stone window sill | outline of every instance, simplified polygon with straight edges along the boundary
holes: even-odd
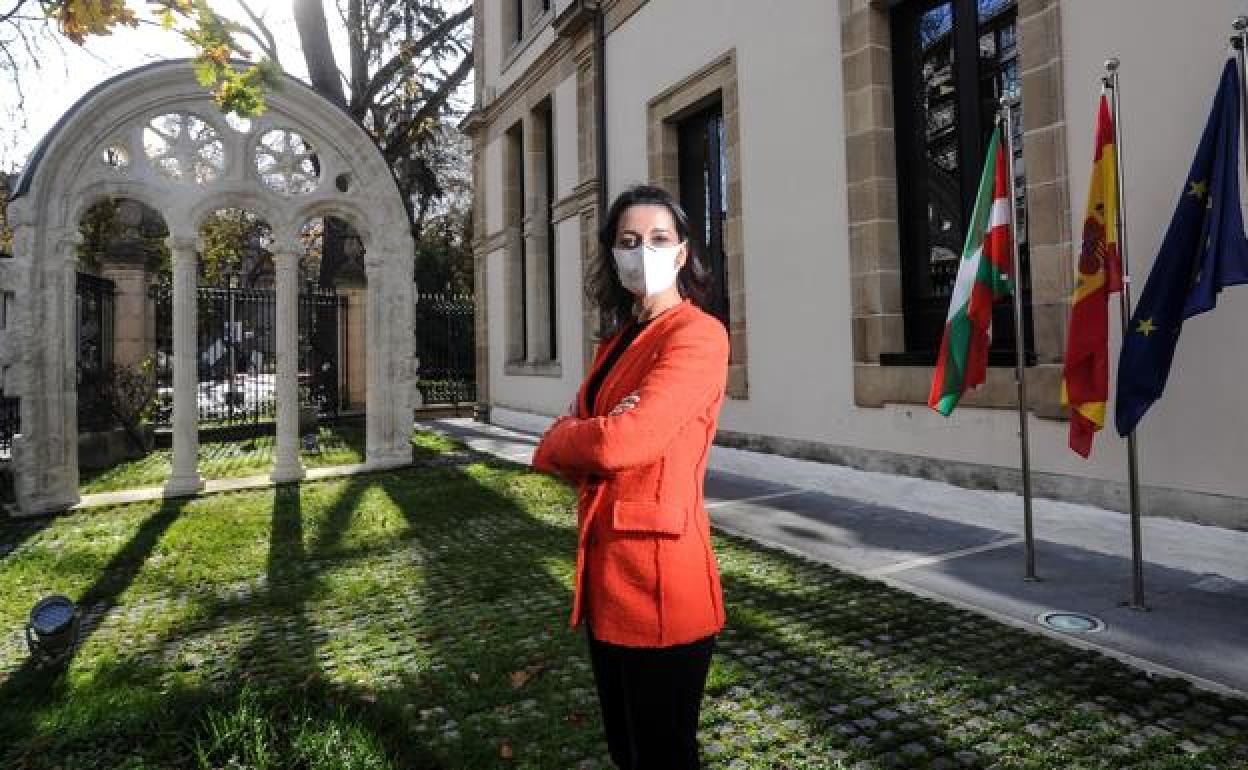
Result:
[[[512,361],[505,364],[504,373],[508,376],[528,376],[558,378],[562,378],[562,369],[560,361],[543,361],[539,362],[519,361]]]

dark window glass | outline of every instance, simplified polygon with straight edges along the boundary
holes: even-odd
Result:
[[[724,123],[721,104],[711,106],[678,122],[679,198],[690,220],[691,237],[701,241],[695,244],[705,258],[712,277],[709,308],[727,327],[729,316],[729,305],[726,281],[723,228],[728,212],[728,163],[724,149]]]
[[[554,165],[555,155],[553,106],[548,100],[541,109],[541,120],[544,131],[544,157],[545,195],[547,203],[546,219],[547,229],[547,265],[550,360],[558,360],[558,309],[556,275],[556,230],[554,224],[554,209],[556,202],[555,169]]]
[[[892,15],[899,207],[906,342],[906,355],[887,357],[896,363],[921,363],[934,360],[939,345],[987,147],[995,124],[1001,94],[1019,95],[1016,0],[922,0],[898,4]],[[1032,347],[1025,221],[1023,216],[1021,105],[1013,107],[1016,186],[1018,193],[1025,337],[1028,349]],[[1005,302],[994,312],[992,363],[1010,363],[1014,347],[1012,311]]]

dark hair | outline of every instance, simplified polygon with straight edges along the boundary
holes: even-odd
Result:
[[[678,237],[686,243],[687,257],[677,276],[677,285],[680,295],[691,300],[705,311],[710,285],[710,272],[703,262],[695,239],[691,235],[688,217],[681,206],[669,192],[656,186],[641,184],[625,189],[612,203],[606,215],[605,223],[599,231],[599,246],[596,266],[588,284],[589,297],[598,307],[600,338],[609,336],[634,315],[636,299],[623,285],[620,280],[612,253],[621,216],[626,209],[636,205],[656,205],[666,207],[675,222]]]

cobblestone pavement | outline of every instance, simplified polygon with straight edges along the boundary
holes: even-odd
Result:
[[[571,495],[554,484],[497,461],[450,482],[477,455],[460,455],[437,468],[304,485],[285,524],[275,513],[271,546],[255,574],[238,579],[187,582],[138,579],[85,610],[86,643],[74,666],[99,668],[119,659],[151,676],[152,686],[227,688],[244,679],[295,687],[314,677],[355,696],[391,704],[409,723],[411,740],[424,742],[450,767],[608,767],[583,640],[565,625],[572,569]],[[1248,703],[1196,690],[1184,681],[1150,677],[1114,660],[738,538],[716,536],[731,622],[720,639],[702,718],[702,748],[709,768],[741,768],[1248,768]],[[0,529],[0,591],[10,566],[25,557],[71,554],[89,538],[92,548],[123,547],[156,509],[151,504]],[[0,684],[26,661],[20,618],[6,616],[0,640]],[[205,498],[191,505],[194,526],[211,527],[216,512],[272,491]],[[426,517],[422,511],[464,505],[464,516]],[[489,489],[489,497],[473,497],[454,485],[471,483]],[[394,536],[364,538],[351,534],[366,525]],[[507,739],[511,757],[499,759],[500,735]],[[347,498],[346,515],[325,501]],[[108,575],[88,574],[97,586]]]

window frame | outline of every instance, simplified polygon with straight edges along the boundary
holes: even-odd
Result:
[[[724,181],[729,162],[723,145],[724,119],[722,99],[718,98],[699,107],[697,111],[676,120],[678,167],[678,196],[690,222],[690,235],[695,241],[711,274],[711,291],[708,303],[713,313],[728,328],[731,316],[724,239],[724,224],[730,212],[726,205],[727,193]],[[702,206],[694,206],[694,187],[703,201]],[[707,182],[693,182],[694,170]],[[720,205],[711,205],[710,201],[718,201]],[[693,147],[695,141],[702,146]],[[710,211],[709,221],[705,215]]]
[[[928,227],[927,141],[922,94],[922,66],[919,50],[909,43],[923,14],[948,2],[953,15],[949,34],[952,77],[956,88],[953,100],[960,211],[954,252],[959,259],[993,124],[991,116],[985,114],[980,88],[986,79],[979,44],[985,25],[980,22],[978,0],[914,0],[894,4],[889,11],[895,135],[897,200],[904,350],[880,352],[881,365],[933,365],[937,359],[948,303],[948,295],[930,293],[931,269]],[[993,342],[989,355],[989,366],[1009,367],[1015,364],[1013,310],[1009,302],[994,307]],[[1032,306],[1030,261],[1024,220],[1020,255],[1025,361],[1030,366],[1037,362]],[[1001,29],[1012,24],[1015,29],[1015,66],[1022,68],[1018,58],[1021,18],[1017,1],[1007,10],[996,14],[987,24],[997,38]],[[1019,178],[1018,194],[1020,202],[1025,195],[1025,180]],[[956,261],[949,266],[956,275]]]

